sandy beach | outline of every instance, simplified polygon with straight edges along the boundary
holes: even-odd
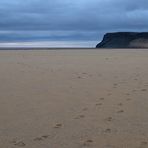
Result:
[[[118,148],[148,148],[148,50],[137,49],[103,50],[92,49],[88,50],[11,50],[0,50],[0,148],[15,148],[19,147],[32,148]]]

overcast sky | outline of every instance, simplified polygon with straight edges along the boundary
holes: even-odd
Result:
[[[96,41],[101,39],[103,34],[107,32],[124,31],[148,31],[148,0],[0,0],[0,42],[4,42],[6,41],[10,42],[15,41],[74,41]]]

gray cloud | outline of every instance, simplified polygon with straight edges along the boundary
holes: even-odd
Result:
[[[146,0],[130,0],[77,0],[73,1],[69,0],[24,0],[0,0],[0,42],[8,40],[10,41],[17,40],[80,40],[99,40],[104,32],[119,31],[148,31],[148,19],[147,21],[148,13],[148,1]]]

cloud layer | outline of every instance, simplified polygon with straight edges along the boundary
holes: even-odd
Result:
[[[30,40],[64,40],[91,40],[89,41],[99,40],[105,32],[120,31],[148,31],[148,1],[146,0],[98,0],[74,0],[76,1],[68,0],[24,0],[0,0],[0,42],[9,41],[14,41],[19,40],[23,41]]]

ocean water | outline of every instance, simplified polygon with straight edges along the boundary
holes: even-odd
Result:
[[[34,47],[41,48],[71,48],[69,47],[74,48],[94,48],[98,42],[99,41],[34,41],[30,42],[8,42],[0,43],[0,48],[11,48],[9,47],[15,48],[15,47],[17,48],[21,47],[30,48],[36,48]]]

